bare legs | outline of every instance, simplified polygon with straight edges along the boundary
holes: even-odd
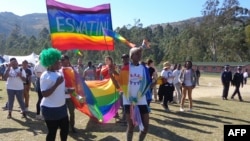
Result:
[[[190,110],[192,110],[192,87],[186,86],[182,88],[184,89],[183,90],[180,106],[180,110],[182,111],[183,110],[186,97],[187,92],[188,93],[189,105]]]
[[[141,116],[143,125],[144,126],[144,130],[142,131],[140,131],[139,136],[139,141],[143,141],[145,138],[148,131],[149,121],[149,115],[147,112],[146,114],[142,114]],[[127,141],[132,141],[133,139],[133,134],[134,130],[133,132],[135,126],[134,126],[130,117],[130,114],[126,114],[126,118],[128,123],[126,134],[127,138]]]

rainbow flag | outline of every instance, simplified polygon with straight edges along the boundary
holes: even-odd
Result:
[[[71,95],[71,99],[78,110],[87,115],[91,118],[98,122],[102,123],[106,123],[113,118],[119,109],[120,105],[120,96],[115,87],[111,79],[105,79],[101,81],[100,80],[92,81],[84,81],[80,75],[75,71],[71,68],[69,67],[67,68],[63,68],[63,72],[65,80],[66,87],[72,87],[74,88],[76,93],[72,94]],[[82,102],[76,97],[80,97],[79,96],[84,98],[86,102]]]
[[[111,37],[104,37],[102,29],[104,28],[112,30],[112,24],[110,4],[105,4],[97,6],[91,8],[87,8],[79,7],[58,2],[54,0],[46,0],[47,12],[49,23],[50,30],[51,34],[51,42],[53,47],[62,50],[73,50],[77,49],[84,50],[114,50],[114,39]]]
[[[111,30],[103,28],[103,31],[104,35],[111,37],[124,43],[131,47],[135,47],[136,45],[130,42],[129,41],[119,34]]]

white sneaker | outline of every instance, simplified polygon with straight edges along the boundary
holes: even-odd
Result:
[[[44,117],[41,115],[36,115],[35,119],[36,118],[38,120],[44,120]]]
[[[192,108],[191,107],[188,111],[188,112],[192,112]]]
[[[182,108],[180,108],[180,111],[182,112],[186,111]]]

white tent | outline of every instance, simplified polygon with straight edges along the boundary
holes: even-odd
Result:
[[[5,58],[5,63],[8,63],[11,58],[16,58],[18,62],[18,64],[23,64],[21,63],[25,60],[29,61],[27,62],[30,63],[35,64],[39,58],[39,55],[38,55],[33,52],[34,53],[29,54],[31,55],[25,56],[17,56],[7,55],[3,55],[4,60]]]

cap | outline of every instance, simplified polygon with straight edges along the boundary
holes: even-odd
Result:
[[[102,65],[102,63],[100,63],[99,62],[98,67],[101,67]]]
[[[122,54],[121,58],[129,58],[129,55],[127,54]]]
[[[164,62],[163,65],[163,69],[167,69],[165,68],[169,69],[171,66],[171,64],[167,61],[168,62]]]

